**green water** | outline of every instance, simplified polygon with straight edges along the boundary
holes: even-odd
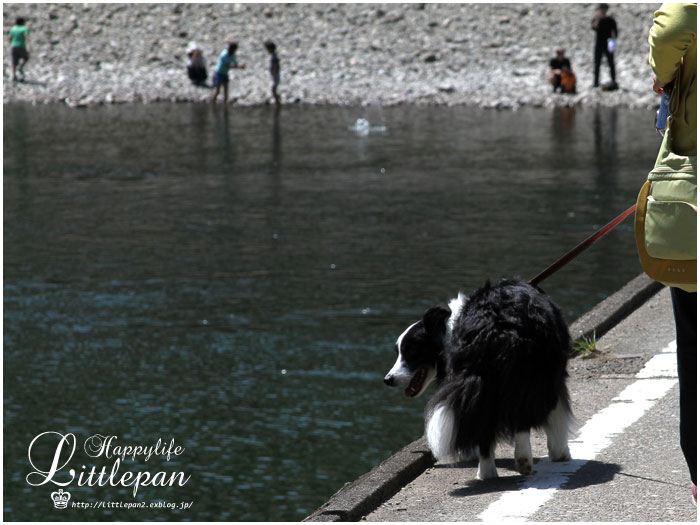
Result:
[[[5,106],[4,112],[4,518],[12,520],[300,520],[336,491],[421,434],[423,400],[408,401],[381,382],[394,360],[393,342],[427,307],[503,275],[532,276],[634,202],[660,143],[648,113],[619,110],[528,110],[501,112],[462,108],[291,108],[223,109],[202,105],[132,105],[71,110],[60,106]],[[65,485],[74,502],[192,503],[189,509],[103,507],[55,509],[50,495],[59,485],[30,486],[28,448],[34,437],[48,431],[76,435],[76,453],[54,480],[68,480],[68,469],[112,468],[115,458],[87,456],[83,443],[93,435],[115,436],[121,444],[152,445],[159,439],[184,447],[180,455],[122,462],[119,471],[182,472],[190,478],[184,486],[141,486],[134,498],[132,486]],[[573,320],[640,273],[630,219],[542,285]],[[48,435],[32,452],[37,467],[47,472],[57,444]],[[361,137],[350,129],[360,117],[386,129]]]

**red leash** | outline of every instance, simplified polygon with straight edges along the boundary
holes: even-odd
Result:
[[[535,287],[542,281],[564,266],[576,257],[587,248],[617,225],[633,212],[635,211],[637,205],[634,205],[611,221],[600,229],[557,260],[535,277],[528,282]]]

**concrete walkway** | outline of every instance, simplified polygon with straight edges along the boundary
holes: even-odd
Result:
[[[513,467],[513,448],[508,445],[499,446],[495,455],[500,478],[483,481],[475,480],[477,464],[475,460],[453,465],[435,464],[423,440],[416,441],[356,482],[346,487],[307,520],[314,521],[653,521],[696,522],[697,513],[691,499],[688,472],[679,446],[678,425],[678,390],[675,366],[675,335],[669,291],[651,287],[645,277],[631,282],[621,299],[600,306],[572,326],[572,332],[587,332],[592,324],[608,323],[607,333],[596,341],[600,352],[587,359],[577,358],[570,361],[570,388],[579,430],[570,443],[573,458],[571,462],[551,464],[546,457],[546,443],[544,434],[533,432],[532,438],[535,472],[530,476],[521,476]],[[630,308],[631,296],[637,297],[635,308]],[[400,486],[391,484],[402,479]]]

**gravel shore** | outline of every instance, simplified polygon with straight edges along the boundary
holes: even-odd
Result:
[[[185,71],[187,42],[195,39],[203,49],[210,79],[219,53],[231,39],[239,42],[238,57],[248,68],[231,72],[230,99],[235,104],[256,105],[270,102],[269,56],[261,43],[269,38],[277,43],[281,66],[280,92],[283,103],[353,105],[376,104],[387,105],[406,104],[475,105],[488,108],[561,105],[651,107],[659,103],[652,91],[647,38],[654,11],[660,4],[611,4],[610,14],[616,18],[620,34],[616,56],[619,91],[607,92],[592,88],[594,32],[589,28],[596,4],[9,4],[2,5],[5,40],[3,64],[3,102],[64,103],[74,106],[109,103],[171,101],[176,102],[207,101],[212,90],[191,85]],[[7,34],[17,15],[26,17],[30,33],[30,53],[25,82],[12,83]],[[548,63],[558,45],[565,47],[578,78],[578,95],[553,94],[548,83]],[[601,82],[609,81],[608,64],[603,60]]]

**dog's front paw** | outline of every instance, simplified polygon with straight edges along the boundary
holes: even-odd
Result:
[[[489,479],[498,477],[498,474],[494,459],[486,460],[480,459],[476,477],[481,480]]]
[[[482,480],[497,478],[499,477],[497,471],[497,470],[490,471],[490,470],[487,471],[480,469],[477,472],[477,479]]]
[[[562,452],[552,453],[550,450],[550,461],[555,462],[561,462],[570,461],[572,458],[569,450],[568,449]]]
[[[533,468],[533,463],[531,458],[525,457],[516,458],[516,467],[519,473],[523,475],[531,475]]]

